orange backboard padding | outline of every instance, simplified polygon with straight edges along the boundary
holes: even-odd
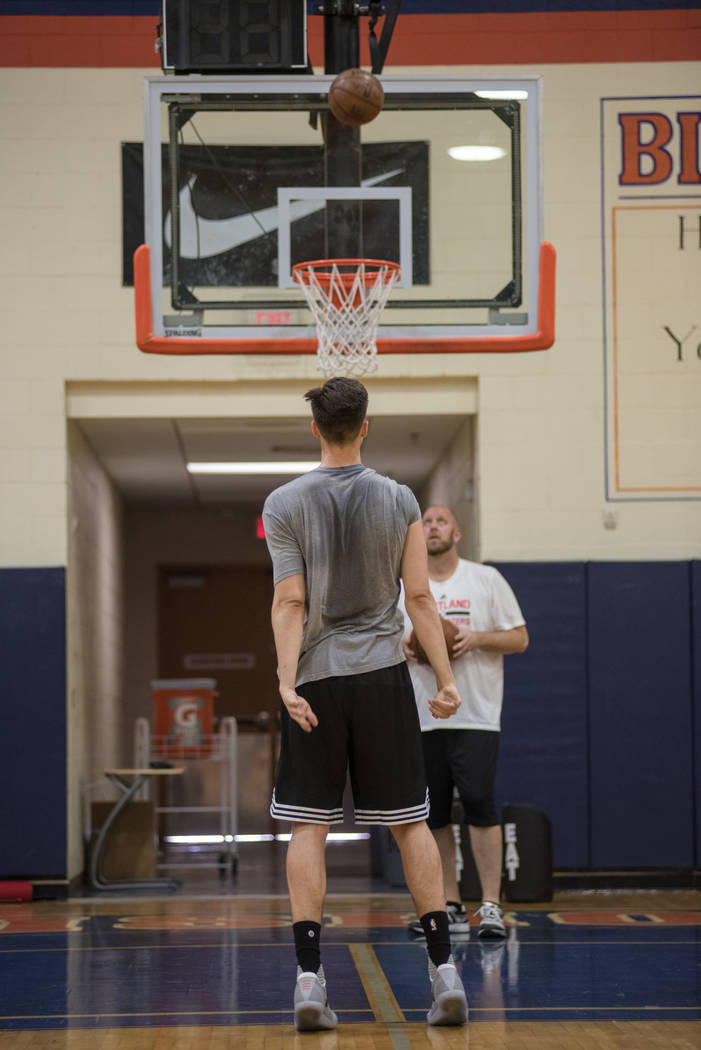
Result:
[[[314,354],[317,350],[317,339],[302,338],[266,337],[239,339],[206,337],[200,338],[153,335],[150,269],[150,248],[144,244],[134,252],[134,279],[136,342],[140,350],[146,353],[171,355],[252,354],[280,355],[287,354]],[[378,353],[406,354],[423,353],[513,353],[548,349],[555,341],[555,295],[556,251],[552,244],[545,242],[540,245],[539,270],[538,327],[536,333],[490,337],[472,336],[463,338],[439,337],[417,339],[405,338],[377,338]]]

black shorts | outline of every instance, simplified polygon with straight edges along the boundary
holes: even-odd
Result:
[[[309,733],[304,732],[282,705],[281,750],[270,813],[277,819],[310,823],[335,824],[343,821],[343,797],[348,769],[350,773],[356,823],[392,825],[425,820],[428,815],[428,803],[420,728],[413,689],[405,662],[397,665],[357,675],[340,676],[304,683],[296,691],[308,701],[318,719],[318,725]]]
[[[456,787],[463,806],[465,823],[480,827],[487,827],[499,824],[494,795],[499,739],[499,732],[464,729],[437,729],[422,733],[426,774],[430,798],[429,828],[439,828],[450,824],[454,787]]]

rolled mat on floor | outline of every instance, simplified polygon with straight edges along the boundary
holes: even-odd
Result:
[[[0,902],[20,902],[32,900],[33,894],[33,887],[31,882],[27,881],[15,880],[17,881],[0,881]]]

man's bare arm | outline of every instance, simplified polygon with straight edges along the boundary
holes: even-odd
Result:
[[[452,646],[452,657],[456,658],[467,652],[478,649],[493,653],[505,655],[524,652],[527,648],[529,643],[529,637],[525,624],[512,629],[487,632],[483,631],[473,631],[468,628],[460,629]]]
[[[295,686],[303,629],[306,589],[304,575],[296,574],[280,581],[275,587],[271,618],[278,662],[279,686],[280,695],[290,715],[304,731],[309,732],[319,722],[307,701],[296,693]]]
[[[457,709],[461,702],[451,667],[444,637],[434,599],[429,588],[427,554],[422,522],[418,521],[409,527],[402,560],[401,571],[405,594],[405,606],[417,636],[425,652],[436,678],[438,689],[436,696],[428,703],[434,717],[449,718]]]

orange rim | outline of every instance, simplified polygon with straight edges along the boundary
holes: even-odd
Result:
[[[390,274],[399,274],[400,267],[398,263],[386,260],[366,259],[328,259],[301,262],[292,266],[292,273],[299,277],[302,282],[306,284],[310,283],[310,271],[313,271],[320,284],[328,284],[331,278],[331,269],[336,266],[339,279],[344,285],[351,286],[357,274],[359,266],[369,267],[373,268],[371,272],[365,272],[364,277],[366,283],[376,277],[378,272],[385,271],[383,278],[386,282]],[[344,273],[337,269],[342,266],[355,267],[352,271]]]

